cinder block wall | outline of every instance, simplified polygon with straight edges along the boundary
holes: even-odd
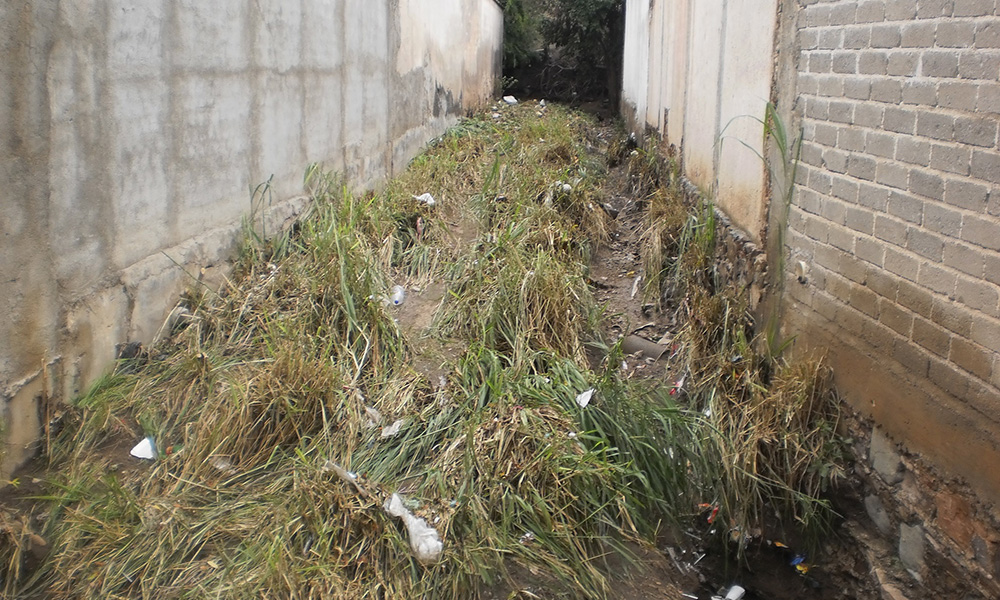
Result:
[[[891,439],[928,460],[947,476],[965,479],[986,501],[1000,501],[1000,185],[1000,148],[997,141],[1000,104],[1000,9],[996,0],[799,0],[796,8],[794,61],[795,111],[804,131],[801,161],[786,237],[786,332],[798,335],[798,345],[826,352],[837,373],[838,386],[847,400],[883,427]],[[800,282],[795,270],[806,271]]]

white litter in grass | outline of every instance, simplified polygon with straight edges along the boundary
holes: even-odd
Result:
[[[578,405],[582,408],[586,408],[590,402],[595,392],[594,388],[583,392],[576,397],[576,401]]]
[[[510,105],[514,105],[518,103],[518,100],[513,96],[509,95],[503,97],[503,101],[507,104]]]
[[[404,420],[401,419],[396,421],[392,424],[383,428],[381,434],[382,439],[392,437],[398,434],[401,429],[402,425],[404,424]]]
[[[443,549],[443,544],[440,539],[438,532],[423,519],[414,516],[404,505],[401,497],[395,493],[384,503],[384,509],[390,516],[402,519],[408,530],[411,548],[419,561],[426,564],[434,563],[439,560]]]
[[[155,460],[157,457],[156,447],[155,443],[151,437],[146,437],[133,447],[129,453],[134,457],[146,460]]]
[[[379,422],[381,421],[382,417],[378,410],[373,407],[365,406],[365,412],[369,419],[367,423],[367,427],[372,428],[377,427]]]
[[[419,202],[427,206],[431,207],[435,206],[436,202],[433,196],[429,193],[425,193],[418,196],[414,194],[413,198]]]

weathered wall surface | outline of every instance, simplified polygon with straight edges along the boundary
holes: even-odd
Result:
[[[997,143],[1000,108],[1000,15],[994,0],[915,1],[911,0],[825,1],[792,1],[779,35],[792,68],[779,87],[794,90],[794,111],[786,103],[787,115],[802,126],[804,144],[787,234],[786,332],[797,336],[799,348],[823,349],[835,369],[838,387],[849,402],[878,426],[867,452],[876,482],[866,504],[881,528],[897,539],[903,564],[917,577],[929,574],[924,554],[942,553],[983,582],[1000,576],[1000,538],[991,524],[1000,513],[1000,184],[1000,148]],[[794,278],[794,268],[807,272],[801,283]]]
[[[1000,100],[1000,20],[992,1],[926,2],[889,1],[804,3],[796,24],[800,52],[797,67],[798,108],[805,139],[788,240],[792,262],[802,261],[811,270],[806,284],[788,283],[790,327],[813,346],[827,346],[847,396],[907,447],[933,459],[949,473],[963,477],[994,500],[1000,500],[1000,218],[1000,149],[997,145]]]
[[[493,0],[389,0],[358,2],[343,0],[289,0],[251,4],[242,0],[78,0],[61,2],[16,0],[0,4],[0,175],[5,183],[0,201],[0,303],[5,315],[0,321],[0,390],[7,451],[0,472],[9,473],[40,429],[39,399],[70,399],[109,365],[120,342],[150,342],[191,275],[205,278],[231,255],[241,218],[250,212],[250,187],[271,178],[276,205],[268,207],[277,223],[301,210],[302,172],[312,162],[344,172],[355,186],[368,186],[398,170],[427,142],[467,109],[489,98],[500,69],[502,14]]]
[[[736,224],[758,242],[762,241],[766,220],[766,169],[758,155],[763,153],[763,125],[766,104],[770,98],[773,75],[773,50],[778,0],[681,0],[677,1],[629,0],[626,6],[625,58],[622,106],[629,124],[639,134],[652,127],[669,143],[681,149],[684,173],[701,189],[716,198],[718,204]]]

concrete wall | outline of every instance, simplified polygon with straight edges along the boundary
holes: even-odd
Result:
[[[846,398],[883,427],[888,436],[931,461],[950,476],[965,478],[986,500],[1000,501],[1000,198],[1000,148],[997,143],[1000,118],[1000,20],[995,1],[928,2],[873,0],[802,2],[793,27],[799,48],[794,79],[798,98],[796,112],[804,132],[801,167],[788,232],[789,262],[807,264],[810,273],[805,284],[787,282],[789,332],[796,332],[803,344],[827,349]]]
[[[762,242],[766,221],[766,168],[761,160],[765,107],[771,95],[777,0],[628,0],[626,7],[625,55],[622,107],[631,128],[641,134],[649,127],[659,133],[668,143],[680,147],[684,173],[704,191],[713,196],[729,217],[755,241]]]
[[[346,173],[353,185],[369,186],[404,167],[427,140],[439,134],[465,110],[489,99],[499,74],[503,15],[493,0],[284,0],[277,2],[166,0],[44,0],[0,3],[0,177],[5,183],[0,194],[0,309],[0,390],[7,451],[0,475],[7,475],[37,436],[42,419],[38,400],[72,398],[110,365],[117,343],[151,340],[191,276],[206,278],[232,254],[241,218],[250,211],[250,187],[271,178],[275,204],[268,207],[275,223],[294,216],[302,207],[302,173],[313,161]]]

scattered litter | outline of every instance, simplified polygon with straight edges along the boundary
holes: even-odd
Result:
[[[568,183],[562,183],[561,188],[562,192],[568,194],[573,191],[572,190],[572,186]]]
[[[396,421],[392,424],[383,428],[381,434],[382,439],[392,437],[398,434],[401,429],[402,425],[404,424],[404,420],[401,419]]]
[[[546,106],[546,101],[547,100],[544,99],[540,100],[539,105],[540,107],[545,108]]]
[[[358,474],[348,471],[332,461],[327,460],[324,464],[321,470],[323,473],[334,472],[342,480],[355,488],[358,493],[362,496],[367,497],[368,493],[360,485],[358,481]]]
[[[427,564],[437,562],[443,550],[443,545],[436,530],[428,525],[424,519],[416,517],[404,506],[402,498],[395,493],[384,503],[384,509],[390,516],[402,519],[408,530],[411,548],[420,562]]]
[[[435,206],[436,202],[433,196],[429,193],[425,193],[418,196],[414,194],[413,198],[419,202],[427,206],[431,207]]]
[[[365,412],[369,419],[366,425],[370,428],[374,428],[377,427],[379,422],[381,421],[382,417],[378,410],[373,407],[367,406],[365,408]]]
[[[582,408],[586,408],[590,402],[594,394],[595,390],[594,389],[590,389],[581,393],[576,397],[576,401],[578,405]]]
[[[402,286],[397,285],[392,288],[392,292],[388,299],[391,304],[395,306],[401,305],[405,300],[406,295],[405,290]]]
[[[639,285],[642,279],[641,274],[635,278],[632,288],[631,293],[631,298],[634,299],[638,293]]]
[[[529,543],[534,540],[535,536],[530,530],[521,536],[519,542],[523,545]]]
[[[503,101],[507,104],[510,105],[514,105],[518,103],[518,100],[513,96],[508,95],[503,97]]]
[[[660,359],[668,350],[667,346],[658,344],[636,335],[629,335],[622,341],[622,351],[627,355],[633,355],[637,354],[644,358],[651,358],[655,361]]]
[[[676,395],[684,391],[684,386],[686,378],[686,375],[685,375],[675,382],[674,386],[669,393],[672,395]],[[710,417],[710,414],[705,415]]]
[[[502,114],[495,112],[491,114],[494,119],[500,119]]]
[[[733,585],[728,591],[725,597],[725,600],[740,600],[744,597],[745,593],[745,589],[738,585]]]
[[[700,598],[696,595],[689,594],[685,593],[681,593],[684,598],[688,598],[693,600],[697,600]]]
[[[151,437],[146,437],[133,447],[129,453],[134,457],[146,460],[155,460],[157,457],[155,443]]]
[[[209,458],[209,464],[218,471],[226,475],[235,475],[237,472],[232,463],[226,458],[219,456],[213,456]]]

